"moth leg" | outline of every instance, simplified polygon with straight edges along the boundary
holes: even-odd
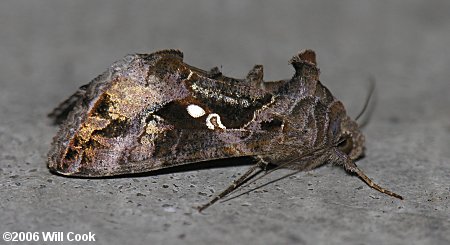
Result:
[[[262,170],[266,172],[270,170],[269,165],[271,164],[268,161],[264,160],[264,158],[263,157],[258,155],[259,156],[254,157],[258,162],[259,166]]]
[[[248,177],[258,169],[261,168],[261,164],[258,162],[247,170],[242,176],[235,180],[223,191],[217,195],[207,203],[198,207],[197,208],[199,212],[200,212],[207,208],[225,196],[230,193],[246,181],[247,181]]]
[[[400,195],[386,189],[380,186],[363,173],[363,171],[359,168],[357,166],[354,162],[349,159],[348,158],[346,162],[345,160],[344,166],[345,170],[349,172],[354,173],[359,177],[368,185],[372,188],[380,192],[388,195],[394,197],[398,198],[402,200],[404,198]]]
[[[83,85],[72,95],[69,98],[64,101],[50,113],[47,116],[54,120],[53,121],[54,124],[61,124],[67,117],[70,112],[74,107],[80,98],[81,98],[85,95],[86,91],[88,85]]]

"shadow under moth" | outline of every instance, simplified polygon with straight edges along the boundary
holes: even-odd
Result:
[[[233,191],[269,165],[274,166],[268,173],[280,168],[286,168],[298,171],[308,171],[326,163],[341,165],[349,172],[355,174],[371,187],[385,194],[402,199],[402,197],[377,185],[356,166],[355,162],[364,152],[364,137],[357,123],[347,115],[344,107],[319,80],[319,70],[316,65],[316,54],[311,50],[304,50],[289,61],[296,71],[292,79],[276,81],[263,81],[263,66],[255,65],[244,80],[224,76],[217,67],[207,71],[183,63],[183,53],[177,50],[164,50],[149,54],[134,54],[114,63],[108,70],[83,87],[62,103],[49,116],[61,127],[54,139],[48,155],[48,169],[64,175],[91,177],[98,177],[147,172],[191,163],[236,157],[252,157],[257,163],[212,200],[199,208],[201,211]]]

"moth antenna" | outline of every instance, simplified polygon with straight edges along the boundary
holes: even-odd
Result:
[[[369,91],[365,100],[364,105],[362,109],[359,113],[355,118],[355,122],[356,121],[365,113],[367,109],[371,98],[375,90],[375,80],[373,76],[370,76],[369,81]]]
[[[236,195],[224,200],[223,202],[229,201],[236,198],[254,191],[263,187],[281,180],[296,174],[304,170],[297,170],[297,171],[290,173],[274,180],[268,182],[264,184],[260,185],[242,193]]]
[[[250,178],[254,177],[254,175],[250,176],[253,172],[255,172],[259,167],[260,169],[260,163],[258,162],[246,171],[242,176],[235,180],[223,191],[217,195],[207,203],[198,207],[197,208],[199,212],[201,212],[231,192],[248,180],[249,176]]]
[[[396,198],[403,200],[403,197],[400,195],[386,189],[382,187],[377,184],[367,176],[357,167],[356,168],[354,171],[364,182],[372,188],[380,192]]]

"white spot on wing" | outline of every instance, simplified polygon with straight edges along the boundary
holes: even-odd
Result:
[[[197,105],[191,104],[187,106],[187,111],[191,117],[192,116],[194,118],[198,118],[204,115],[205,115],[205,110],[199,106]]]
[[[211,115],[210,113],[206,119],[206,125],[209,129],[214,130],[216,126],[217,127],[222,129],[226,129],[226,128],[222,123],[219,115],[215,113],[212,113]]]

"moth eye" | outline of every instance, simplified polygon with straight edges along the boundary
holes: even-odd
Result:
[[[349,136],[344,136],[339,140],[339,144],[337,145],[338,149],[346,154],[349,154],[353,148],[353,141],[351,137]]]

